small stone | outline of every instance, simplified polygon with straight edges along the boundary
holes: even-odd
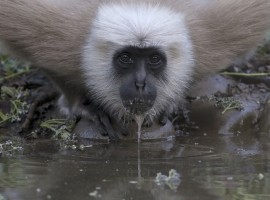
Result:
[[[139,182],[135,181],[129,181],[130,184],[137,184]]]
[[[83,151],[85,148],[85,146],[84,145],[80,145],[79,148],[79,149]]]
[[[259,180],[263,180],[264,179],[264,175],[261,173],[259,173],[258,176]]]

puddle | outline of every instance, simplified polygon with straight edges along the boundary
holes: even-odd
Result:
[[[270,199],[270,170],[269,149],[263,147],[270,142],[266,140],[260,141],[249,135],[244,138],[238,136],[211,134],[198,134],[196,136],[180,137],[170,141],[157,141],[136,143],[136,141],[126,141],[108,144],[100,142],[93,142],[92,146],[83,150],[59,149],[59,144],[50,140],[41,140],[24,144],[24,151],[9,157],[2,157],[0,161],[0,198],[14,200],[28,199],[101,199],[204,199]],[[180,175],[180,184],[174,189],[164,186],[160,186],[155,183],[156,173],[168,174],[171,169],[175,169]]]

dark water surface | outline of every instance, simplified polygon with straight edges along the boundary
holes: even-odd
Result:
[[[255,137],[256,133],[247,132],[239,134],[220,135],[212,131],[200,132],[187,137],[178,137],[174,140],[145,142],[138,145],[135,141],[126,141],[108,144],[100,142],[95,142],[92,147],[86,148],[82,151],[78,149],[59,149],[59,143],[49,140],[29,142],[25,144],[23,153],[17,153],[11,157],[7,156],[0,158],[0,199],[11,200],[48,199],[66,200],[83,199],[117,199],[121,200],[138,199],[155,199],[159,200],[170,199],[206,200],[217,199],[263,199],[270,199],[270,154],[268,137]],[[171,169],[175,169],[180,175],[179,185],[174,189],[167,186],[160,186],[154,181],[158,172],[167,175]]]

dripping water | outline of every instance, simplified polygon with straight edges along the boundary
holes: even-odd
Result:
[[[143,115],[135,115],[134,119],[137,124],[138,128],[137,135],[138,133],[138,144],[140,142],[141,138],[141,129],[145,116]]]
[[[141,129],[145,116],[143,115],[136,115],[134,118],[135,122],[137,123],[138,129],[137,133],[138,135],[138,145],[137,149],[138,159],[138,179],[140,183],[141,179],[141,162],[140,147],[141,133]]]

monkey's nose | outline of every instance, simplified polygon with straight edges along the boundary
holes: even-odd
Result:
[[[136,81],[135,84],[136,88],[139,89],[143,89],[145,86],[145,82],[143,81],[144,82],[140,82]]]
[[[146,76],[147,76],[144,64],[140,64],[138,68],[135,75],[135,85],[137,89],[141,91],[145,88],[146,84]]]

